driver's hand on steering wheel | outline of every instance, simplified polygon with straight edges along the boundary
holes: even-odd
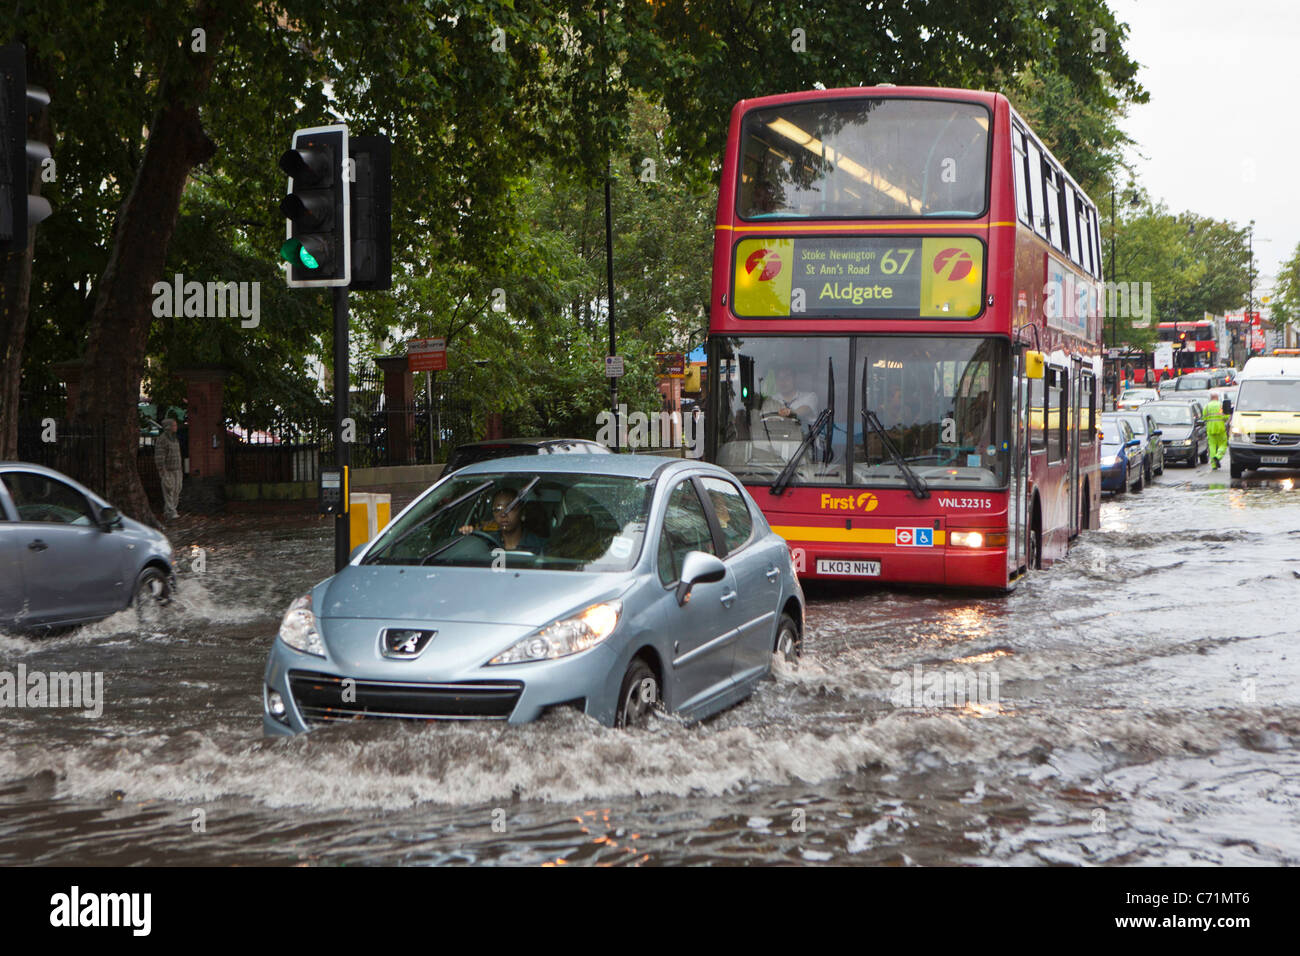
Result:
[[[467,524],[462,526],[458,529],[458,533],[462,535],[466,535],[472,533],[477,529],[471,524]]]

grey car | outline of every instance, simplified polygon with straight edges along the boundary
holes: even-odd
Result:
[[[1155,422],[1152,416],[1140,407],[1137,411],[1116,412],[1116,416],[1129,423],[1134,435],[1142,442],[1144,477],[1144,483],[1150,484],[1154,476],[1163,474],[1165,458],[1164,446],[1161,438],[1163,431]]]
[[[161,532],[121,515],[105,500],[62,473],[40,465],[17,462],[0,462],[0,626],[19,629],[48,628],[73,626],[101,619],[133,605],[149,611],[169,601],[174,583],[171,545]]]
[[[571,706],[608,725],[637,726],[659,710],[701,719],[745,698],[771,669],[774,652],[794,661],[800,651],[804,602],[786,541],[772,532],[757,505],[731,474],[711,464],[646,455],[566,455],[507,458],[471,465],[440,481],[409,506],[343,569],[291,603],[268,657],[264,679],[264,732],[283,736],[336,720],[379,718],[533,721],[553,707]]]

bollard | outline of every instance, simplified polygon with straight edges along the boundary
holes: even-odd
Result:
[[[354,550],[359,546],[370,541],[389,523],[391,512],[391,494],[353,492],[350,496],[349,521],[350,533],[350,550]]]

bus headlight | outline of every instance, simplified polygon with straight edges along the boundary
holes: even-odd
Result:
[[[993,532],[974,530],[966,531],[950,531],[947,536],[947,541],[951,546],[974,549],[985,548],[996,548],[1007,547],[1008,534],[1004,532]]]

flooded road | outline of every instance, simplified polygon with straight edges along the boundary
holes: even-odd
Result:
[[[1010,598],[810,586],[804,660],[729,712],[690,728],[668,718],[640,733],[609,730],[568,711],[534,724],[335,725],[292,740],[261,737],[261,676],[266,653],[286,604],[330,571],[330,525],[183,523],[168,532],[178,550],[203,547],[203,573],[182,562],[179,605],[159,627],[142,634],[132,613],[50,639],[0,635],[0,670],[103,671],[105,702],[98,718],[74,710],[0,710],[0,862],[63,864],[343,864],[444,863],[557,864],[815,863],[854,864],[1300,864],[1300,503],[1299,474],[1242,483],[1204,467],[1170,469],[1144,492],[1104,501],[1101,530],[1084,534],[1064,563],[1030,577]]]

